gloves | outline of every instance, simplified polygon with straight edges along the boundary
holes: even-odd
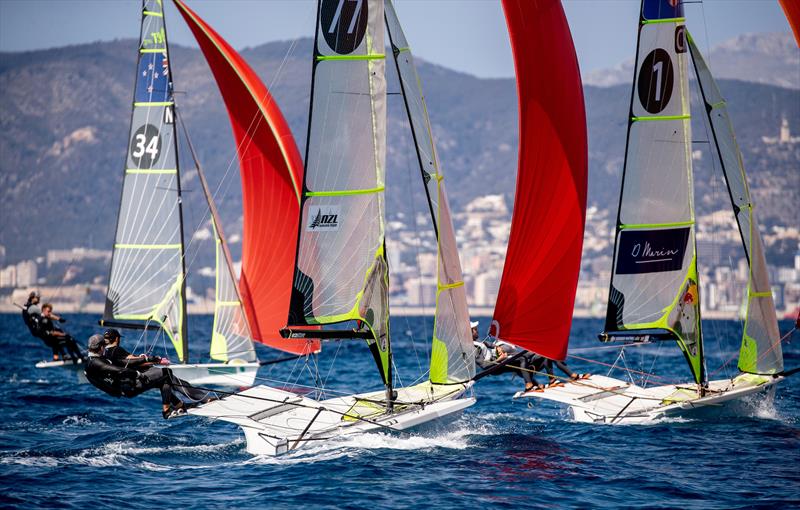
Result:
[[[161,358],[160,357],[159,364],[164,365],[168,365],[170,364],[170,360],[167,358]]]
[[[147,358],[146,356],[146,361],[152,363],[160,363],[162,358],[158,356],[148,356]]]

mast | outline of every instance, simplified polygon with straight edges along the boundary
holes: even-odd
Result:
[[[437,241],[437,282],[436,303],[430,365],[430,381],[435,384],[450,384],[470,380],[474,375],[473,347],[464,284],[443,176],[434,142],[428,113],[421,84],[410,48],[391,1],[387,0],[384,6],[386,24],[402,94],[425,192]]]
[[[743,372],[762,374],[773,374],[783,371],[783,359],[777,317],[770,285],[763,246],[741,154],[727,109],[727,105],[700,51],[691,37],[687,32],[688,43],[716,150],[725,179],[729,197],[741,238],[749,270],[747,290],[747,309],[738,367]]]
[[[517,82],[519,122],[519,142],[515,200],[507,252],[490,331],[490,335],[552,359],[561,360],[566,357],[581,259],[587,191],[587,144],[585,109],[579,68],[570,30],[561,3],[557,0],[504,0],[503,5],[513,52]]]
[[[217,208],[192,142],[185,122],[176,107],[176,118],[180,123],[198,175],[211,217],[215,236],[215,303],[210,358],[226,362],[232,359],[248,361],[256,361],[256,354],[252,341],[252,337],[242,304],[242,300],[238,287],[228,244]],[[223,264],[219,262],[222,254]]]
[[[183,339],[181,361],[185,364],[189,363],[188,313],[187,313],[186,290],[186,285],[187,275],[186,271],[184,222],[182,196],[180,162],[179,162],[178,139],[177,133],[173,132],[173,148],[175,156],[176,172],[176,187],[178,199],[178,213],[180,229],[180,236],[181,254],[180,258],[181,264],[180,302],[181,311],[180,336]],[[165,115],[169,115],[174,126],[177,109],[172,92],[173,90],[171,63],[166,59],[166,68],[169,78],[169,89],[173,104],[167,107],[171,109],[171,113]],[[163,21],[164,40],[165,48],[168,48],[166,23]],[[159,6],[163,17],[163,9],[162,0],[156,0]],[[198,174],[200,172],[198,164]]]
[[[317,14],[312,73],[312,88],[293,287],[288,316],[288,326],[329,325],[357,321],[360,329],[371,332],[367,341],[387,391],[387,407],[392,408],[392,370],[389,328],[389,270],[385,251],[384,214],[386,118],[386,103],[383,0],[320,0]]]
[[[104,316],[101,325],[149,329],[155,322],[169,336],[182,363],[187,361],[184,250],[180,183],[174,120],[172,82],[163,12],[160,0],[143,0],[140,39],[127,153]]]
[[[683,353],[697,384],[705,384],[705,376],[700,315],[699,283],[697,270],[692,175],[690,114],[685,29],[682,3],[666,0],[643,0],[641,5],[636,62],[630,106],[626,150],[617,220],[614,255],[605,330],[601,338],[605,340],[632,333],[653,333],[653,338],[673,338]]]

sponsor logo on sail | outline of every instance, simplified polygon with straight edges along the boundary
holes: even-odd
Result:
[[[336,231],[339,227],[339,206],[311,206],[309,210],[308,221],[306,230],[311,232],[318,231]]]
[[[636,274],[675,271],[682,269],[690,232],[690,227],[653,230],[621,231],[620,238],[616,274]]]

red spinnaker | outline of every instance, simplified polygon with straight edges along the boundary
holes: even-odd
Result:
[[[800,1],[796,0],[779,0],[779,2],[791,27],[798,45],[800,48]]]
[[[259,77],[237,52],[181,0],[173,0],[198,42],[215,78],[227,108],[238,151],[244,209],[242,267],[239,287],[254,340],[287,352],[302,354],[319,351],[319,340],[282,339],[278,331],[285,326],[291,293],[299,218],[300,188],[303,178],[303,163],[292,134],[278,106]]]
[[[587,138],[583,91],[577,59],[566,17],[559,0],[503,0],[516,69],[519,111],[519,154],[515,201],[507,255],[490,333],[496,337],[552,359],[563,360],[566,356],[580,265],[584,227],[587,189]]]

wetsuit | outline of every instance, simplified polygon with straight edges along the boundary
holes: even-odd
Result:
[[[178,406],[181,402],[177,394],[182,394],[195,401],[201,401],[208,396],[207,392],[192,387],[186,382],[175,377],[169,369],[151,366],[141,373],[131,368],[117,366],[109,359],[103,356],[90,353],[85,372],[87,379],[91,384],[112,396],[132,398],[151,389],[159,388],[163,405]]]
[[[562,361],[553,360],[549,359],[546,359],[545,367],[548,374],[552,383],[556,380],[553,369],[553,363],[560,370],[570,378],[572,378],[573,371]]]
[[[162,359],[156,355],[142,358],[128,358],[131,354],[119,345],[106,348],[104,356],[116,367],[131,369],[139,373],[136,395],[150,389],[157,388],[161,390],[163,403],[175,405],[181,402],[175,395],[175,391],[195,401],[200,401],[208,397],[208,392],[194,388],[187,382],[176,377],[169,368],[151,365],[158,362]]]
[[[84,359],[79,347],[73,337],[68,334],[61,336],[54,335],[53,332],[58,331],[64,333],[60,328],[58,328],[50,318],[42,316],[40,320],[43,340],[52,348],[54,355],[60,354],[71,358],[74,362]]]

